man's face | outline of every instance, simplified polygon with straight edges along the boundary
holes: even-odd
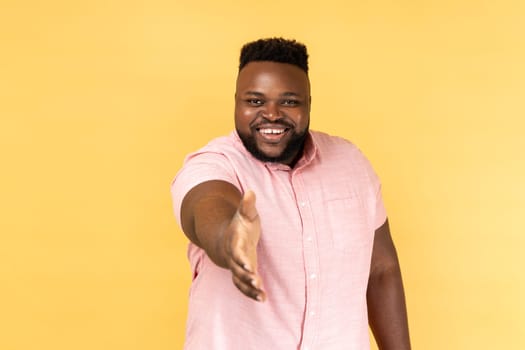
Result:
[[[308,76],[304,71],[295,65],[265,61],[247,63],[238,74],[235,99],[235,121],[236,129],[245,147],[257,158],[263,161],[277,162],[290,165],[296,161],[301,152],[308,131],[310,106],[310,88]]]

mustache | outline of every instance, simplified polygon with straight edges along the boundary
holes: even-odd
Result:
[[[272,121],[264,117],[260,117],[256,119],[250,124],[251,129],[252,128],[258,128],[262,126],[269,127],[275,126],[279,126],[287,128],[294,128],[295,126],[293,123],[288,121],[284,118],[277,120]]]

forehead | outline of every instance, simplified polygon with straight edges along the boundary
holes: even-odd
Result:
[[[237,92],[240,93],[247,90],[253,91],[264,90],[272,91],[279,90],[286,90],[294,93],[309,95],[309,80],[307,75],[303,70],[296,66],[291,64],[266,61],[256,61],[249,63],[240,70],[237,80]]]

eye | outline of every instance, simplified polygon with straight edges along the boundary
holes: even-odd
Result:
[[[255,99],[256,98],[252,99],[247,99],[246,101],[249,105],[256,106],[260,106],[264,104],[264,101],[260,99]]]
[[[280,103],[282,103],[282,105],[289,106],[295,106],[299,105],[299,101],[298,100],[290,99],[286,99],[288,100],[284,100]]]

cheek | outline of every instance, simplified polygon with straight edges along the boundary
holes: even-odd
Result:
[[[252,112],[248,110],[236,109],[235,118],[236,127],[243,130],[247,130],[250,128],[250,124],[254,118],[256,116]]]
[[[235,117],[237,122],[245,124],[249,124],[256,116],[256,114],[254,111],[245,109],[240,109],[236,111],[236,113]]]
[[[294,120],[299,127],[303,128],[307,126],[309,122],[309,116],[307,111],[306,111],[299,113],[294,116]]]

